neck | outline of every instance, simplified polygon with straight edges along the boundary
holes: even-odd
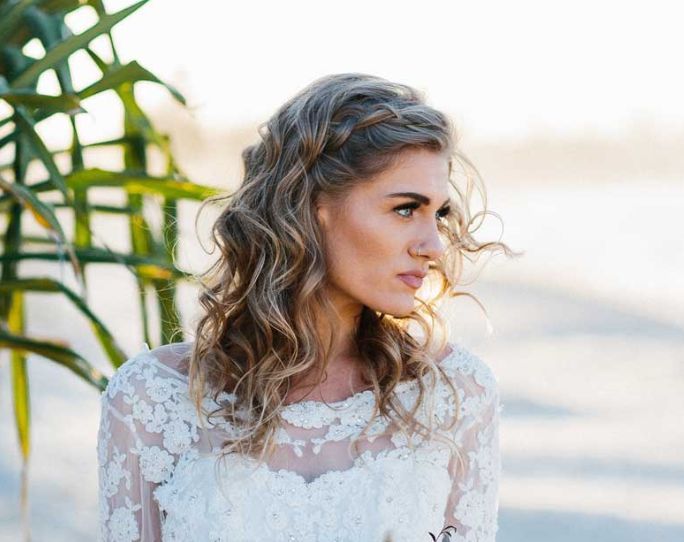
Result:
[[[300,380],[295,379],[295,384],[288,397],[287,403],[298,401],[305,397],[317,400],[324,400],[333,401],[337,398],[344,398],[356,392],[363,384],[360,377],[359,360],[355,338],[359,317],[364,306],[358,303],[353,303],[348,300],[344,302],[337,296],[330,296],[336,313],[332,320],[322,317],[316,318],[316,328],[323,345],[331,347],[325,355],[326,363],[326,370],[322,377],[323,381],[319,381],[317,371]]]

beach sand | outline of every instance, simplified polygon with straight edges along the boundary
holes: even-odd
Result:
[[[493,368],[500,386],[503,406],[501,423],[502,471],[498,541],[682,542],[684,536],[684,282],[681,278],[684,267],[684,187],[674,181],[658,182],[646,180],[623,183],[496,186],[489,203],[505,220],[505,241],[527,254],[520,260],[493,259],[473,285],[464,288],[478,296],[488,311],[494,331],[489,336],[477,305],[465,298],[454,305],[449,317],[453,339],[459,340]],[[77,542],[94,541],[97,531],[97,488],[96,435],[99,417],[99,393],[56,364],[31,356],[29,363],[32,432],[30,472],[31,529],[34,541]],[[132,282],[126,273],[107,265],[89,270],[92,302],[132,355],[142,347]],[[19,456],[12,416],[7,358],[3,352],[0,383],[0,541],[19,541]],[[76,350],[87,353],[107,375],[112,375],[82,318],[63,300],[53,296],[31,296],[27,305],[32,334],[66,338]],[[181,290],[185,313],[193,313],[193,289]]]

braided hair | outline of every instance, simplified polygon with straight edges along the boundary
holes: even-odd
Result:
[[[264,176],[274,175],[285,185],[303,175],[309,175],[313,182],[312,189],[339,195],[350,188],[350,182],[369,178],[387,168],[403,148],[410,146],[448,152],[452,149],[453,130],[449,119],[442,113],[425,104],[423,96],[414,88],[370,75],[353,73],[327,76],[315,81],[281,106],[271,119],[259,127],[262,141],[246,148],[242,155],[245,167],[245,183],[253,182],[258,185]]]

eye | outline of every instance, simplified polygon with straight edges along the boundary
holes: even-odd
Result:
[[[394,211],[401,216],[405,218],[409,218],[413,216],[413,211],[420,207],[420,203],[408,203],[395,208]],[[442,220],[451,214],[451,206],[446,206],[436,212],[436,216],[438,220]],[[406,214],[401,213],[406,211]]]
[[[445,206],[447,207],[444,207],[438,211],[437,212],[437,217],[440,221],[447,217],[451,214],[451,207],[449,206]]]
[[[409,218],[413,215],[413,211],[419,207],[419,203],[408,203],[394,208],[394,211],[401,216],[405,218]],[[408,211],[408,214],[402,214],[402,211]]]

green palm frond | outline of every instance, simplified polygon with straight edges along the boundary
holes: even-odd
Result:
[[[158,131],[139,104],[135,93],[138,82],[151,82],[165,88],[181,105],[187,104],[179,89],[161,80],[136,61],[121,63],[111,33],[112,28],[142,7],[147,0],[137,2],[112,14],[107,12],[101,0],[0,0],[0,101],[8,107],[2,107],[0,149],[7,162],[0,165],[0,219],[5,231],[0,231],[0,348],[9,351],[15,426],[24,466],[22,472],[22,518],[28,518],[26,466],[30,456],[30,389],[27,365],[36,356],[60,365],[101,392],[108,380],[96,367],[97,363],[76,351],[60,337],[29,337],[31,314],[26,305],[27,296],[47,295],[66,300],[75,307],[96,339],[109,365],[115,370],[127,357],[101,315],[88,302],[85,267],[106,264],[124,266],[137,282],[143,339],[150,345],[180,340],[181,321],[176,302],[177,282],[194,279],[194,275],[176,267],[178,240],[177,214],[179,201],[202,201],[219,193],[216,189],[194,183],[181,171],[172,153],[169,136]],[[109,90],[122,106],[122,136],[83,143],[75,118],[86,111],[83,101]],[[90,223],[94,213],[108,213],[122,218],[122,233],[129,233],[131,252],[112,250],[93,230]],[[20,274],[19,262],[27,260],[61,266],[67,262],[81,290],[77,291],[53,277]],[[56,116],[67,119],[72,139],[67,148],[53,148],[41,134],[40,124]],[[80,89],[74,87],[73,68],[83,65],[69,60],[77,52],[81,63],[89,59],[101,74],[97,80]],[[110,169],[87,167],[84,153],[119,151],[124,167]],[[64,17],[79,9],[93,10],[97,17],[93,25],[77,35],[72,32]],[[119,190],[126,200],[121,206],[97,201],[100,188]],[[38,91],[38,82],[46,73],[56,76],[59,91],[50,95]],[[165,160],[164,174],[152,174],[148,162],[148,152],[154,148]],[[111,60],[89,48],[92,41],[103,36],[109,44]],[[37,38],[46,53],[36,59],[25,52],[26,45]],[[160,228],[145,216],[151,206],[157,206],[163,218]],[[25,218],[31,217],[42,229],[41,235],[26,232]],[[153,317],[159,318],[159,336],[156,341],[151,335]],[[150,295],[160,310],[151,312]]]

